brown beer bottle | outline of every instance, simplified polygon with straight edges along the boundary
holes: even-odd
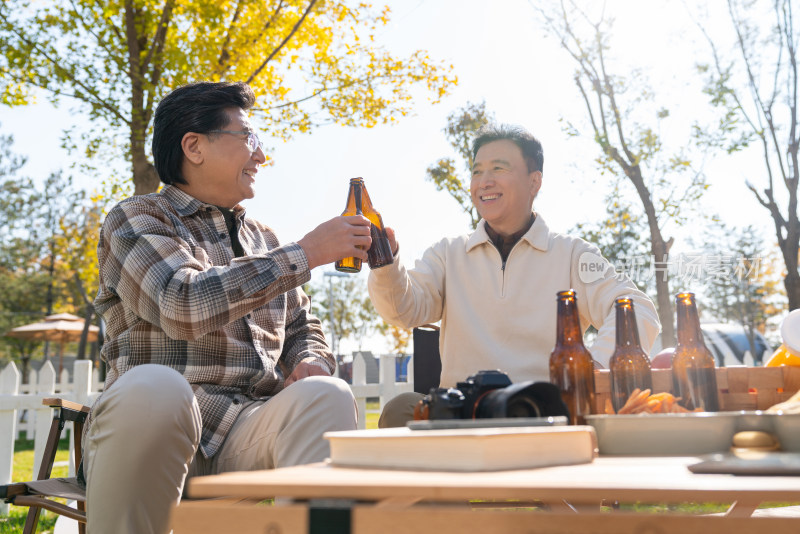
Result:
[[[594,372],[592,357],[584,345],[582,332],[580,327],[575,290],[557,292],[557,334],[556,345],[549,358],[550,381],[557,386],[570,413],[570,424],[585,424],[585,416],[591,413],[595,398]]]
[[[643,390],[648,389],[652,390],[652,377],[649,359],[641,348],[633,301],[631,297],[622,297],[615,300],[616,314],[616,344],[615,351],[610,360],[611,397],[613,406],[616,413],[623,406],[635,389]]]
[[[695,295],[691,293],[681,293],[676,296],[678,341],[672,359],[673,394],[680,399],[679,404],[690,410],[699,410],[713,412],[719,411],[718,392],[716,380],[716,368],[714,358],[704,343],[695,301]]]
[[[393,256],[388,237],[380,214],[373,206],[363,181],[361,179],[362,199],[362,214],[371,221],[371,245],[367,252],[368,256],[368,264],[371,269],[374,269],[389,265],[393,263]]]
[[[346,207],[342,214],[347,216],[362,215],[363,193],[363,178],[352,178],[350,181]],[[348,257],[340,260],[335,263],[335,270],[348,273],[357,273],[361,271],[362,261],[360,258],[352,257]]]

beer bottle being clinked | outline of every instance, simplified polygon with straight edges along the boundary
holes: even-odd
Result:
[[[351,178],[349,188],[346,208],[341,215],[362,215],[371,221],[371,233],[372,243],[367,252],[368,256],[368,264],[371,269],[382,267],[393,263],[393,256],[381,215],[373,206],[365,186],[363,178]],[[356,273],[360,271],[362,262],[360,258],[350,257],[336,262],[335,267],[339,272]]]

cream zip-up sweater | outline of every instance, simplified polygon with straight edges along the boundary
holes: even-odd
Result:
[[[451,387],[479,370],[498,369],[508,374],[513,382],[532,380],[549,380],[549,356],[556,343],[556,292],[573,288],[577,294],[581,325],[584,330],[591,324],[599,331],[596,340],[589,349],[595,359],[606,368],[615,346],[615,299],[622,296],[633,296],[642,347],[648,354],[660,330],[660,323],[653,302],[634,285],[626,275],[619,275],[601,255],[598,248],[581,239],[551,232],[539,213],[533,225],[512,249],[504,266],[498,251],[489,239],[483,220],[473,234],[443,239],[428,249],[412,270],[407,270],[396,257],[394,264],[370,272],[368,283],[369,293],[376,309],[387,322],[407,329],[441,320],[440,350],[442,362],[441,387]]]

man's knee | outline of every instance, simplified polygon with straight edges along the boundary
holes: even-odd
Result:
[[[118,396],[131,397],[127,402],[145,403],[150,399],[157,399],[161,401],[172,401],[176,402],[187,401],[194,397],[190,386],[185,377],[175,370],[166,366],[154,364],[147,364],[134,367],[123,374],[109,389],[104,396]]]
[[[355,405],[355,400],[351,389],[347,383],[339,378],[327,376],[311,376],[298,381],[292,384],[286,391],[292,391],[296,395],[310,403],[325,402],[327,407],[332,402],[331,406],[342,406],[348,408]]]
[[[384,407],[380,416],[378,424],[379,428],[401,427],[406,425],[408,421],[413,420],[413,414],[414,408],[422,398],[422,394],[414,392],[407,392],[396,396],[389,401]]]
[[[180,373],[166,366],[149,364],[135,367],[123,374],[102,396],[100,400],[93,408],[95,421],[90,431],[119,431],[126,427],[138,441],[145,441],[149,435],[156,436],[160,433],[173,431],[185,433],[195,445],[199,444],[201,422],[199,410],[190,385]]]
[[[311,376],[295,382],[278,395],[281,405],[288,403],[291,407],[290,419],[306,420],[310,418],[317,422],[313,423],[320,428],[330,430],[349,430],[357,428],[357,411],[355,399],[349,385],[341,379],[327,376]]]

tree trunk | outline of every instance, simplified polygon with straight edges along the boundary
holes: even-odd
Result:
[[[653,270],[656,278],[655,282],[657,297],[656,302],[658,314],[662,329],[661,336],[663,348],[674,347],[676,342],[675,331],[673,323],[672,296],[670,291],[668,270],[669,264],[669,252],[670,244],[665,243],[658,224],[658,218],[648,190],[641,175],[641,171],[638,165],[624,167],[626,174],[633,184],[641,200],[646,216],[650,233],[651,253],[654,261]]]
[[[135,188],[134,195],[140,195],[152,193],[157,191],[159,186],[160,181],[153,165],[147,159],[144,143],[144,131],[146,125],[138,125],[141,129],[141,133],[134,131],[137,127],[135,120],[131,127],[131,152],[133,167],[133,180]]]
[[[88,341],[88,336],[91,323],[94,313],[94,307],[90,305],[87,305],[85,313],[84,325],[79,342],[77,357],[76,359],[86,359],[86,349]]]
[[[746,336],[748,340],[751,356],[753,359],[754,365],[761,365],[761,359],[756,355],[755,334],[754,329],[752,325],[745,326]],[[741,362],[744,363],[744,361]]]
[[[800,308],[800,277],[796,269],[794,270],[789,270],[788,273],[784,279],[784,284],[786,291],[788,300],[789,310],[790,311]]]
[[[86,349],[91,322],[95,312],[93,303],[89,298],[84,288],[80,278],[76,271],[74,274],[74,280],[78,291],[85,305],[85,312],[84,325],[79,342],[77,357],[77,359],[86,359]]]
[[[23,356],[20,358],[21,364],[21,370],[22,384],[29,384],[29,369],[31,356]]]
[[[785,240],[781,240],[779,230],[776,232],[787,271],[784,281],[790,311],[800,308],[800,274],[798,270],[798,256],[800,248],[800,222],[797,215],[797,187],[798,177],[797,173],[788,181],[789,197],[787,215],[785,224],[786,234]],[[777,221],[776,216],[773,212],[773,220]]]
[[[669,285],[669,277],[668,273],[669,259],[668,248],[656,223],[650,227],[651,237],[651,250],[655,263],[653,267],[656,279],[657,309],[662,329],[662,348],[674,347],[676,342],[675,333],[673,322],[672,297]]]
[[[159,184],[159,179],[154,167],[147,159],[145,148],[146,135],[150,117],[145,102],[145,77],[146,65],[142,64],[140,52],[144,42],[142,36],[138,33],[141,22],[138,18],[135,10],[128,6],[125,11],[125,27],[128,46],[129,74],[131,82],[131,111],[130,134],[130,151],[135,195],[149,194],[157,191]]]

